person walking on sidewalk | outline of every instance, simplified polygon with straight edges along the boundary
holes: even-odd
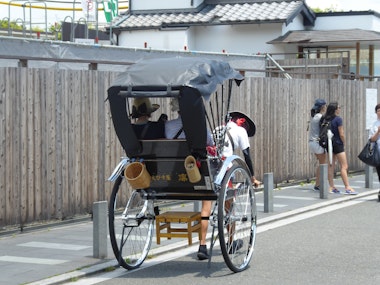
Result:
[[[326,156],[325,149],[319,145],[318,139],[319,141],[320,125],[320,120],[322,116],[325,112],[327,107],[325,99],[316,99],[314,105],[311,110],[311,118],[308,130],[309,130],[309,140],[308,142],[311,153],[313,153],[317,159],[319,163],[316,169],[316,179],[314,188],[315,192],[320,190],[320,169],[319,165],[326,163]]]
[[[380,152],[380,104],[377,104],[375,107],[375,112],[377,116],[377,120],[375,121],[369,131],[369,140],[372,142],[377,142],[377,146],[379,149]],[[379,181],[380,183],[380,166],[377,166],[376,169]],[[379,199],[379,203],[380,201],[380,190],[378,195]]]
[[[331,122],[331,130],[333,134],[333,156],[332,163],[329,167],[328,176],[330,187],[330,193],[340,194],[341,193],[334,185],[333,177],[334,173],[334,169],[336,160],[339,162],[340,168],[341,177],[345,187],[345,191],[344,194],[350,195],[354,195],[359,194],[353,190],[349,183],[348,176],[348,166],[346,154],[344,149],[345,141],[345,135],[343,125],[343,121],[340,116],[341,106],[336,102],[331,102],[328,106],[326,112],[324,116],[322,116],[321,121],[326,120]]]

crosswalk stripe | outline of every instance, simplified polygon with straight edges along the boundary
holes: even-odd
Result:
[[[73,245],[69,244],[54,243],[40,242],[26,242],[28,243],[18,244],[18,246],[41,248],[55,249],[64,250],[71,250],[75,251],[90,248],[90,246]]]
[[[0,256],[0,261],[12,262],[21,263],[41,264],[46,265],[56,265],[68,262],[68,260],[59,260],[53,259],[35,258],[26,257],[12,256]]]

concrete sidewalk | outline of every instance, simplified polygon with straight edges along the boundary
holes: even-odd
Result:
[[[87,218],[80,221],[64,225],[56,225],[22,233],[2,234],[0,238],[0,258],[1,276],[0,285],[25,284],[57,284],[72,281],[87,275],[106,270],[110,270],[117,265],[109,240],[107,249],[108,253],[106,259],[98,259],[93,257],[93,225],[91,219]],[[273,193],[274,201],[273,212],[264,213],[263,200],[263,192],[257,192],[258,225],[278,219],[334,204],[370,195],[377,194],[379,186],[376,175],[373,179],[373,189],[365,188],[365,176],[363,174],[350,177],[351,186],[360,194],[356,195],[349,195],[329,194],[327,199],[320,199],[319,192],[313,191],[313,184],[296,185],[275,189]],[[183,239],[162,240],[158,247],[154,238],[149,255],[154,257],[161,253],[182,248],[187,246],[187,240]],[[170,205],[170,210],[193,209],[192,203]],[[339,190],[343,190],[341,179],[337,178],[335,183]],[[198,238],[194,238],[195,243]]]

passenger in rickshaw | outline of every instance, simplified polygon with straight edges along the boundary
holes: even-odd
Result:
[[[165,123],[165,137],[168,139],[185,139],[185,134],[183,130],[183,125],[180,113],[179,107],[179,103],[177,98],[172,98],[170,102],[171,110],[171,111],[176,112],[178,113],[178,117],[175,119],[170,120]],[[214,144],[213,138],[211,133],[207,128],[207,146],[213,146]]]
[[[136,135],[139,139],[156,139],[165,138],[165,122],[161,121],[156,122],[150,121],[151,114],[157,110],[160,106],[157,104],[152,104],[149,98],[135,98],[133,102],[131,117],[136,120],[132,126],[134,131]]]
[[[257,188],[262,182],[256,179],[254,175],[253,164],[250,154],[250,148],[249,137],[251,137],[255,134],[256,128],[254,122],[249,117],[242,113],[238,112],[232,112],[226,126],[227,129],[225,138],[225,142],[222,155],[226,157],[232,156],[235,150],[240,149],[243,153],[245,161],[251,173],[251,183]],[[208,226],[208,222],[211,211],[212,201],[202,201],[201,219],[201,240],[197,256],[199,260],[204,260],[209,258],[206,242],[206,238]],[[229,241],[233,245],[229,248],[234,252],[240,249],[243,245],[243,240],[238,239]],[[235,229],[228,229],[232,231]],[[229,205],[225,206],[229,208]]]

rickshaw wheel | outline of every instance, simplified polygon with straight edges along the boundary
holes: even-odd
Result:
[[[111,245],[115,256],[119,263],[119,265],[129,270],[137,268],[143,263],[149,251],[153,235],[154,221],[154,215],[152,216],[147,210],[146,205],[153,201],[144,200],[138,191],[134,190],[131,195],[123,212],[117,212],[118,202],[117,204],[119,190],[121,189],[121,184],[123,179],[120,175],[115,182],[110,199],[109,212],[109,229]]]
[[[245,270],[248,266],[253,254],[256,236],[257,220],[257,215],[255,193],[251,181],[249,172],[247,168],[235,162],[233,166],[227,171],[222,181],[218,204],[218,227],[220,246],[226,265],[234,272],[239,272]]]

